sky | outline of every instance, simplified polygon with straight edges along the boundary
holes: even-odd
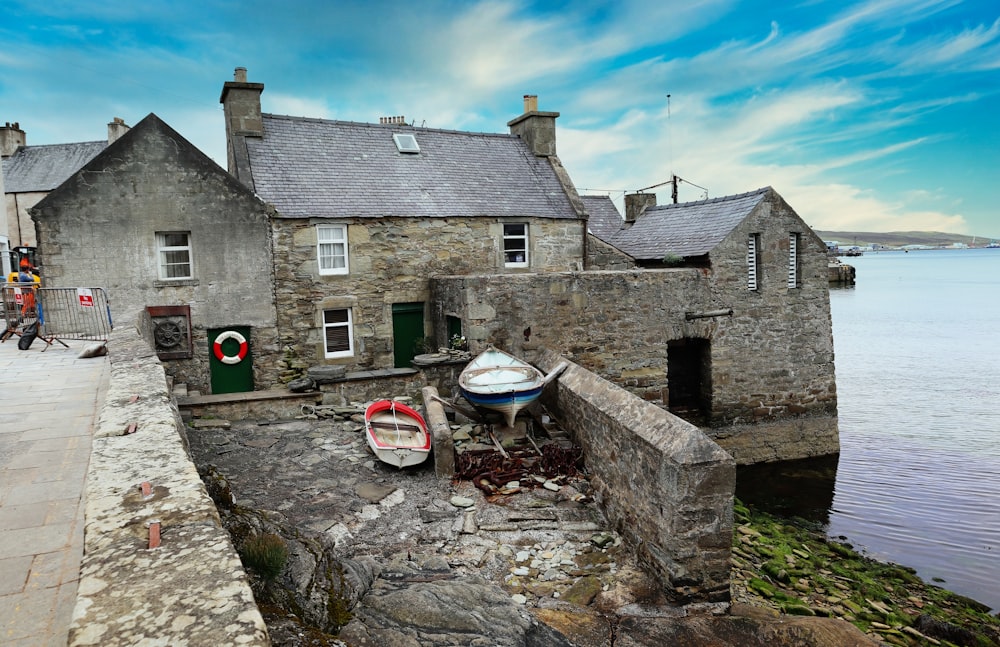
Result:
[[[139,3],[110,0],[4,0],[0,32],[0,122],[19,122],[30,145],[102,140],[114,116],[133,126],[152,111],[224,168],[226,164],[221,88],[239,66],[247,68],[249,82],[263,83],[262,110],[267,113],[367,122],[398,114],[417,126],[479,132],[508,132],[507,122],[523,113],[523,95],[537,95],[539,110],[557,112],[557,153],[581,194],[608,194],[622,211],[625,192],[656,191],[660,205],[671,201],[670,178],[678,175],[680,202],[722,197],[772,185],[813,229],[841,231],[940,231],[1000,239],[1000,3],[995,0],[822,0],[745,2],[733,0],[575,0],[536,2],[521,0],[283,0],[149,0]]]

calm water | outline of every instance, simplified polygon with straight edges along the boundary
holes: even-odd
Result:
[[[916,568],[921,577],[1000,609],[1000,249],[870,253],[845,260],[857,268],[857,287],[831,290],[840,425],[841,453],[838,461],[807,461],[784,467],[741,472],[738,488],[741,497],[757,498],[752,485],[770,484],[770,500],[788,511],[827,521],[830,536],[842,537],[871,556]]]

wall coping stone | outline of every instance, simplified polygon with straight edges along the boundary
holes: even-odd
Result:
[[[132,327],[117,327],[107,342],[112,376],[95,431],[85,493],[84,551],[68,646],[209,645],[235,644],[266,647],[271,642],[238,556],[189,455],[177,406],[168,396],[166,373],[155,354]],[[150,549],[151,525],[158,523],[160,545]],[[143,493],[142,483],[149,483],[148,496]]]

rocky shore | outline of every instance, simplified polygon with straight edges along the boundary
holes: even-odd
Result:
[[[850,622],[881,643],[901,646],[927,645],[1000,646],[1000,617],[992,614],[986,605],[924,582],[911,569],[870,559],[857,552],[849,545],[828,540],[820,528],[806,521],[782,519],[751,509],[737,502],[734,509],[736,524],[733,549],[733,600],[768,609],[773,614],[837,617]]]
[[[305,412],[301,420],[228,423],[221,420],[194,420],[187,432],[192,454],[253,579],[256,594],[275,646],[324,645],[375,646],[418,645],[605,646],[679,644],[694,645],[819,645],[930,644],[998,644],[988,630],[996,620],[970,602],[951,604],[901,584],[853,589],[859,574],[834,569],[847,560],[847,548],[822,550],[818,535],[790,534],[792,527],[737,506],[738,532],[734,535],[733,604],[675,605],[647,578],[602,516],[584,471],[575,471],[562,451],[563,474],[526,473],[502,483],[438,479],[429,464],[401,471],[376,461],[365,443],[359,408]],[[454,425],[455,442],[471,456],[494,449],[475,425]],[[944,629],[967,629],[976,617],[983,623],[977,643],[938,637]],[[540,455],[548,443],[566,450],[568,441],[557,434],[533,440]],[[917,600],[895,605],[897,591]],[[923,616],[944,624],[928,625]]]

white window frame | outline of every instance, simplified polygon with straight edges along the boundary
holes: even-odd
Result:
[[[344,224],[316,224],[317,243],[316,248],[318,269],[319,275],[340,275],[349,273],[348,225]],[[343,266],[336,266],[336,261],[342,259]]]
[[[193,257],[190,232],[182,231],[165,231],[156,233],[158,275],[161,280],[170,281],[189,280],[193,278]],[[186,241],[184,245],[169,245],[166,237],[183,235]],[[188,273],[181,275],[169,276],[170,272],[167,268],[180,268],[186,266]],[[170,256],[183,252],[186,256],[186,261],[175,261]]]
[[[760,257],[759,251],[760,245],[760,234],[753,233],[748,235],[747,246],[747,288],[751,291],[759,291]]]
[[[323,337],[322,337],[324,356],[326,358],[351,357],[354,356],[353,324],[353,317],[352,308],[326,308],[321,311]],[[331,351],[328,346],[328,329],[342,327],[347,329],[347,335],[348,349]],[[327,313],[339,312],[341,311],[346,312],[346,322],[327,322]]]
[[[788,275],[787,286],[790,289],[800,288],[800,282],[799,249],[801,241],[801,237],[799,233],[790,231],[789,237]]]
[[[502,223],[502,251],[504,262],[504,266],[508,268],[525,268],[529,267],[530,260],[529,253],[529,226],[527,222],[518,222],[514,223]],[[507,245],[508,241],[523,241],[523,249],[519,248],[515,248],[509,253]],[[508,234],[507,227],[519,226],[523,227],[523,234]],[[513,261],[508,258],[508,254],[515,254]],[[519,251],[523,253],[518,261],[516,255]]]

